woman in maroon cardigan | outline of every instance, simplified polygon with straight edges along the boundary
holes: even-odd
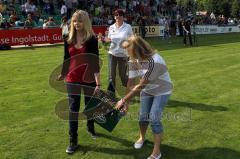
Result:
[[[89,18],[88,13],[82,10],[77,10],[73,15],[71,19],[70,30],[68,40],[68,49],[66,49],[64,57],[64,61],[62,71],[57,80],[64,80],[65,78],[68,93],[70,110],[69,115],[69,121],[70,127],[69,131],[70,139],[70,144],[66,150],[67,153],[72,153],[76,151],[78,147],[78,132],[77,134],[78,126],[78,115],[80,107],[80,101],[81,91],[83,91],[85,99],[85,105],[87,104],[93,94],[95,90],[99,89],[100,85],[100,77],[99,58],[98,41],[96,38],[92,28],[91,22]],[[94,126],[94,122],[92,119],[88,119],[87,124],[88,131],[94,139],[96,136]]]

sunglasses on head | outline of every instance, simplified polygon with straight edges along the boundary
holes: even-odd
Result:
[[[114,14],[114,16],[123,16],[123,14]]]

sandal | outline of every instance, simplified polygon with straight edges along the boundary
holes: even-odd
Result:
[[[140,142],[135,142],[134,144],[134,148],[137,149],[141,149],[144,144],[145,140],[144,140]]]
[[[160,159],[161,157],[161,153],[156,157],[152,155],[146,159]]]

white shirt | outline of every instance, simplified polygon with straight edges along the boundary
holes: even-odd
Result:
[[[43,29],[46,29],[47,27],[47,23],[44,23],[43,25]]]
[[[127,57],[127,53],[125,49],[121,48],[121,43],[125,40],[132,35],[133,35],[132,27],[128,24],[124,22],[123,22],[122,26],[118,28],[117,29],[116,24],[111,25],[109,28],[108,38],[112,39],[111,40],[110,48],[108,53],[118,57]]]
[[[62,15],[67,13],[67,9],[66,5],[62,5],[61,10],[61,15]]]
[[[61,26],[60,26],[62,29],[62,35],[68,35],[69,31],[68,28],[68,24],[61,24]]]
[[[149,81],[149,82],[142,91],[148,94],[155,96],[170,94],[171,94],[173,86],[172,83],[166,64],[164,60],[159,54],[155,53],[151,58],[143,62],[135,63],[134,63],[130,61],[129,64],[129,78],[134,78],[139,77]]]
[[[36,6],[28,3],[25,3],[25,10],[27,13],[30,12],[34,12],[36,8]]]

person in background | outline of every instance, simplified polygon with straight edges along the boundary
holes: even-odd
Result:
[[[63,17],[67,15],[67,8],[64,1],[63,3],[62,1],[61,12],[61,16]]]
[[[47,0],[45,2],[44,0],[44,5],[43,9],[45,12],[45,13],[49,15],[51,13],[51,9],[50,2],[51,1]]]
[[[24,25],[24,20],[23,22],[20,18],[16,18],[15,25],[17,27],[23,27]]]
[[[16,25],[15,24],[16,20],[12,14],[9,19],[9,23],[11,27],[15,27]]]
[[[165,17],[164,20],[164,25],[163,23],[164,27],[164,34],[163,38],[164,40],[168,40],[169,42],[170,36],[170,26],[168,17]]]
[[[35,15],[34,14],[34,13],[36,10],[36,6],[34,5],[32,0],[27,0],[27,1],[24,5],[26,15],[27,14]]]
[[[109,54],[109,80],[108,91],[112,92],[113,95],[115,95],[116,80],[116,76],[117,68],[118,66],[118,70],[119,74],[122,84],[122,86],[126,86],[127,80],[127,71],[128,57],[125,50],[120,46],[122,42],[132,35],[133,35],[132,27],[128,24],[124,22],[124,11],[120,9],[118,9],[114,11],[114,15],[115,23],[110,26],[109,29],[107,37],[105,39],[106,42],[111,42],[110,47],[108,52]]]
[[[100,89],[100,75],[99,58],[98,41],[93,31],[91,23],[89,16],[87,12],[82,10],[77,10],[72,16],[70,26],[69,34],[67,40],[68,45],[68,49],[64,53],[64,61],[61,74],[58,76],[58,80],[65,80],[69,99],[69,105],[70,109],[69,116],[69,129],[70,143],[66,150],[67,153],[70,154],[74,153],[78,148],[78,115],[80,107],[80,102],[81,92],[82,90],[85,98],[85,106],[93,95],[94,92]],[[96,135],[94,127],[94,119],[87,119],[87,130],[93,139],[95,139]]]
[[[152,153],[148,159],[160,159],[161,155],[160,146],[162,138],[163,132],[163,128],[161,120],[163,113],[164,108],[167,103],[172,92],[172,87],[173,87],[168,70],[166,64],[164,60],[157,52],[153,51],[151,47],[145,40],[138,36],[132,36],[122,43],[123,48],[127,49],[127,51],[130,57],[129,68],[129,77],[126,91],[126,95],[120,100],[116,104],[115,108],[123,112],[129,111],[128,110],[129,103],[134,96],[140,94],[140,109],[139,118],[140,134],[139,139],[135,142],[134,147],[136,149],[140,149],[144,145],[146,132],[148,127],[149,122],[150,122],[153,134],[154,143],[154,147]],[[135,82],[138,78],[140,80],[137,85]]]
[[[9,29],[11,26],[9,22],[8,23],[7,19],[3,18],[3,20],[0,27],[3,29]]]
[[[189,39],[189,43],[192,47],[192,43],[191,28],[191,20],[189,19],[185,19],[182,24],[183,28],[183,33],[184,37],[183,42],[186,47],[187,41],[187,36]]]
[[[104,37],[102,33],[100,31],[97,36],[98,40],[98,42],[99,50],[101,48],[104,40]]]
[[[49,17],[48,20],[47,24],[45,25],[49,28],[51,28],[56,26],[55,21],[54,23],[54,18],[53,17]]]
[[[30,14],[28,14],[27,18],[24,24],[24,28],[29,29],[34,27],[35,25],[34,20],[33,22],[32,15]]]
[[[46,29],[47,28],[47,24],[48,20],[45,19],[43,25],[43,29]]]
[[[177,22],[179,35],[181,37],[183,37],[183,19],[180,17]]]
[[[77,8],[79,3],[78,0],[72,0],[73,11],[75,11]]]
[[[170,35],[171,37],[175,37],[176,35],[176,21],[174,19],[170,18]]]
[[[65,4],[67,8],[67,19],[70,19],[71,17],[73,6],[73,0],[66,0],[65,3]]]
[[[14,11],[15,13],[15,6],[12,2],[8,4],[6,8],[6,14],[11,15]]]
[[[65,16],[67,15],[63,16],[61,20],[62,22],[60,27],[62,30],[62,36],[64,43],[64,53],[65,55],[68,51],[68,46],[67,41],[69,33],[69,26],[67,22],[67,16]]]
[[[0,2],[0,13],[2,13],[6,10],[6,6],[1,0]]]
[[[139,24],[139,28],[140,34],[142,38],[145,38],[146,32],[146,27],[145,29],[146,25],[145,17],[140,16],[138,24]]]
[[[3,17],[0,11],[0,25],[3,21]]]

